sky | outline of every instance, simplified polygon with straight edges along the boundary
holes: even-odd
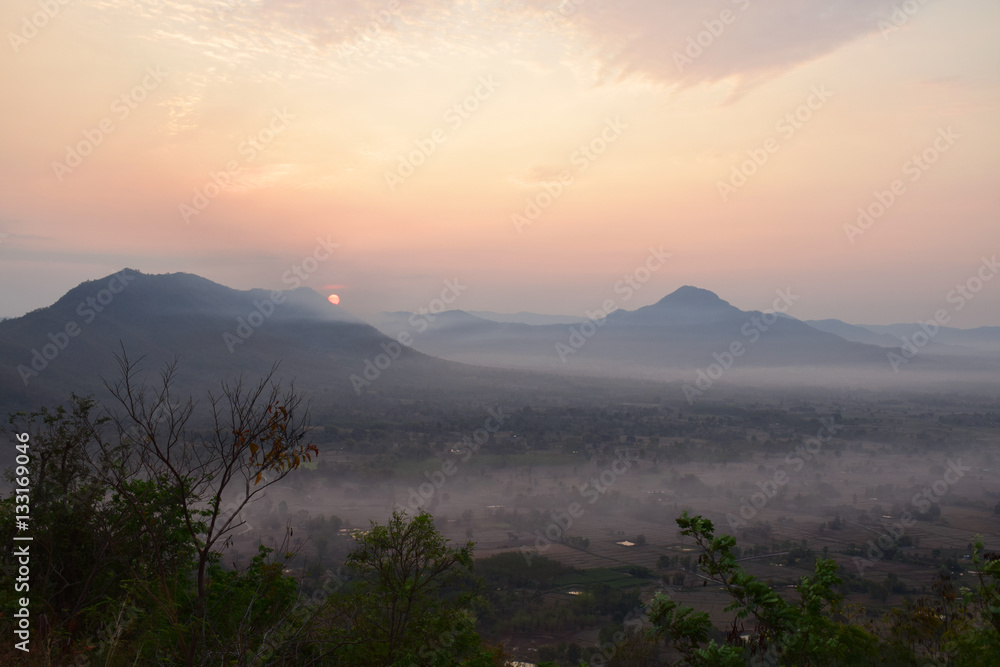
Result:
[[[1000,271],[991,260],[1000,252],[1000,40],[1000,5],[993,0],[768,0],[607,0],[5,0],[0,9],[0,277],[0,316],[16,316],[51,303],[75,285],[128,267],[148,273],[190,272],[239,289],[305,286],[340,295],[342,307],[359,315],[425,307],[458,282],[457,309],[585,315],[610,299],[627,310],[653,303],[684,284],[707,288],[742,309],[769,309],[779,289],[798,296],[789,314],[802,319],[836,318],[870,325],[927,320],[945,308],[954,327],[1000,325]]]

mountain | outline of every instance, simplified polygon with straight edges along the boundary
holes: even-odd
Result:
[[[500,322],[463,311],[380,314],[375,328],[308,288],[280,291],[232,289],[195,275],[180,273],[151,275],[125,268],[119,273],[79,285],[50,306],[0,323],[0,413],[65,402],[71,392],[107,397],[103,382],[117,377],[115,355],[124,352],[154,378],[165,362],[179,360],[176,393],[199,395],[243,374],[250,379],[264,375],[280,361],[278,376],[311,396],[318,408],[328,412],[364,402],[418,401],[425,396],[480,404],[502,395],[521,404],[613,391],[632,394],[642,383],[691,382],[698,374],[727,372],[726,382],[740,380],[756,387],[767,378],[828,384],[838,378],[857,385],[860,370],[870,379],[912,383],[914,376],[893,375],[892,355],[902,354],[881,331],[868,332],[844,323],[819,325],[865,340],[859,343],[780,314],[740,310],[708,290],[685,286],[650,305],[630,311],[604,303],[612,312],[602,319],[565,323]],[[907,369],[977,372],[993,378],[998,358],[935,355],[931,346],[903,362]],[[985,330],[942,330],[938,337],[967,337],[987,346],[997,333]],[[618,381],[583,379],[598,375],[623,379]]]
[[[519,323],[502,323],[479,317],[464,311],[456,310],[433,314],[416,314],[403,312],[381,313],[374,323],[380,331],[394,339],[408,335],[412,341],[413,348],[433,356],[465,363],[514,368],[537,368],[534,358],[550,350],[550,340],[565,330],[565,325],[543,325],[535,326]]]
[[[683,286],[654,304],[640,308],[634,311],[617,310],[610,314],[608,319],[617,324],[650,325],[704,325],[741,317],[744,313],[708,290],[691,286]]]
[[[885,325],[854,325],[835,319],[805,321],[811,326],[819,330],[835,334],[847,340],[891,348],[897,348],[914,340],[915,335],[922,353],[941,355],[956,355],[975,356],[985,354],[993,355],[1000,352],[1000,327],[983,327],[968,329],[912,323]]]
[[[572,372],[592,372],[649,377],[661,369],[696,369],[708,366],[737,346],[740,367],[844,366],[888,370],[887,349],[845,340],[839,336],[818,330],[793,318],[738,309],[708,290],[685,285],[653,304],[631,311],[614,308],[604,319],[572,324],[550,324],[536,325],[495,322],[460,311],[450,311],[433,316],[396,313],[377,322],[382,331],[393,336],[402,331],[412,331],[414,348],[435,356],[460,362],[533,369],[546,368]]]
[[[144,357],[142,367],[148,371],[158,371],[163,364],[179,357],[179,381],[185,389],[203,390],[245,372],[249,377],[265,375],[274,363],[280,362],[279,375],[305,389],[355,396],[353,376],[379,379],[381,375],[417,382],[453,372],[455,365],[429,357],[402,346],[309,288],[280,291],[231,289],[190,273],[151,275],[126,269],[115,274],[76,286],[54,304],[19,317],[0,322],[0,407],[37,408],[40,403],[65,400],[70,392],[103,394],[102,379],[116,375],[115,355],[123,349],[133,359]],[[368,368],[377,361],[387,368]]]
[[[551,315],[526,312],[520,312],[509,314],[498,313],[487,311],[467,311],[472,315],[484,319],[499,323],[508,323],[537,325],[560,324],[577,324],[587,321],[585,317],[558,315]]]
[[[837,319],[825,319],[821,320],[805,320],[807,324],[821,331],[838,335],[846,340],[884,347],[891,348],[899,347],[901,342],[899,338],[890,334],[878,333],[867,327],[849,324]]]
[[[408,330],[416,334],[421,333],[425,330],[444,330],[469,327],[492,327],[495,322],[461,310],[452,310],[439,313],[415,314],[403,311],[379,313],[372,324],[387,335],[394,338],[400,333]]]
[[[982,352],[995,353],[1000,352],[1000,327],[994,326],[987,326],[970,329],[961,329],[953,327],[941,326],[936,329],[919,323],[910,323],[906,324],[878,325],[861,325],[866,328],[877,333],[884,333],[895,337],[899,340],[905,339],[912,340],[915,334],[922,331],[924,336],[928,331],[932,332],[930,345],[949,346],[963,349],[954,351],[967,353]]]

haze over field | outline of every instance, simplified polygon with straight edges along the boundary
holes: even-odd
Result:
[[[973,605],[948,596],[950,576],[971,582],[1000,547],[1000,495],[994,478],[1000,443],[998,328],[957,329],[926,322],[883,328],[826,320],[811,325],[781,312],[794,295],[776,296],[774,311],[743,311],[701,287],[683,286],[647,307],[614,310],[600,319],[555,323],[543,314],[474,315],[457,310],[385,314],[377,329],[310,288],[240,291],[185,273],[151,275],[128,269],[76,287],[50,306],[0,323],[0,411],[12,413],[12,430],[33,443],[23,459],[61,475],[34,473],[15,483],[41,486],[32,534],[48,545],[82,533],[99,541],[108,522],[131,516],[111,491],[134,493],[157,474],[164,495],[139,496],[136,520],[202,506],[220,511],[218,528],[187,529],[196,546],[210,544],[202,533],[224,539],[225,570],[211,570],[210,581],[257,576],[247,557],[262,547],[294,596],[282,603],[304,616],[269,615],[263,627],[325,627],[305,641],[276,641],[277,664],[294,665],[330,647],[321,665],[410,665],[353,654],[383,644],[360,638],[365,626],[338,604],[378,614],[393,608],[365,595],[356,551],[387,517],[421,517],[453,545],[475,543],[474,573],[484,578],[479,607],[456,609],[480,637],[522,663],[567,667],[605,664],[599,656],[619,655],[621,665],[677,665],[680,652],[627,632],[626,612],[642,627],[658,623],[655,608],[665,600],[691,606],[720,642],[733,619],[724,582],[696,560],[700,548],[676,528],[682,512],[701,515],[739,543],[734,566],[792,603],[814,570],[829,568],[831,595],[867,609],[876,624],[870,644],[846,644],[870,656],[967,650],[928,636],[930,648],[899,634],[891,609],[919,610],[938,602],[962,620],[974,656],[1000,656],[1000,640]],[[258,463],[256,438],[244,439],[248,420],[262,438],[311,456],[290,468]],[[186,648],[136,625],[123,629],[121,655]],[[68,494],[48,487],[85,474],[98,496],[80,500],[72,531],[64,521]],[[58,589],[41,573],[45,603],[90,590],[60,567]],[[168,475],[198,475],[198,497],[179,504]],[[201,626],[225,625],[238,600],[212,606]],[[123,572],[104,564],[103,551],[82,550],[102,572]],[[78,614],[87,626],[106,622],[97,606]],[[286,437],[279,416],[287,413],[304,424]],[[150,618],[153,600],[142,594],[133,613]],[[293,395],[259,388],[260,377],[282,383]],[[19,449],[5,448],[0,465],[13,465]],[[103,477],[104,456],[125,457]],[[907,658],[900,662],[843,661],[837,664],[920,664]],[[857,633],[831,609],[832,626]],[[67,407],[69,412],[34,413],[38,405]],[[247,480],[221,474],[233,461]],[[56,560],[81,550],[45,549]],[[436,632],[411,642],[444,642]],[[71,622],[66,614],[54,615],[59,629]],[[218,492],[216,504],[192,504]],[[142,552],[144,540],[124,541]]]

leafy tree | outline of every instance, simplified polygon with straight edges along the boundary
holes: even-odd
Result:
[[[883,638],[883,653],[887,664],[930,665],[946,664],[958,667],[983,667],[1000,664],[1000,558],[995,554],[985,554],[983,541],[978,537],[973,541],[972,559],[980,586],[975,591],[964,587],[956,589],[949,575],[943,575],[934,582],[934,597],[904,602],[903,607],[893,609],[886,613],[876,630]]]
[[[485,666],[503,664],[500,652],[483,646],[475,630],[475,617],[472,611],[480,599],[474,593],[462,592],[458,585],[468,585],[472,562],[472,541],[455,548],[435,528],[432,516],[424,512],[412,517],[396,509],[385,526],[372,521],[369,530],[356,535],[358,545],[347,557],[347,566],[355,576],[341,594],[330,597],[324,610],[313,619],[314,627],[324,629],[313,641],[334,664],[397,665]]]
[[[112,535],[121,529],[122,519],[105,510],[106,487],[101,480],[103,470],[92,468],[86,454],[96,402],[73,395],[68,409],[62,407],[12,415],[9,420],[10,432],[29,435],[24,450],[28,463],[5,472],[13,487],[23,486],[15,479],[27,477],[31,512],[28,527],[31,537],[31,616],[36,619],[45,619],[43,628],[34,635],[44,634],[57,655],[79,638],[98,631],[103,619],[100,601],[115,599],[124,594],[125,581],[123,564],[117,557]],[[25,500],[15,492],[0,502],[0,530],[5,544],[14,544],[11,540],[17,529],[15,522],[16,507]],[[3,620],[9,619],[19,596],[12,585],[0,587],[0,612]],[[17,565],[11,549],[5,549],[2,558],[2,579],[13,582]]]
[[[211,653],[241,665],[250,648],[249,635],[259,642],[265,633],[243,631],[265,618],[275,624],[285,621],[275,609],[287,607],[289,583],[276,569],[255,560],[243,574],[229,574],[217,565],[233,530],[242,523],[241,512],[259,494],[317,452],[314,446],[301,443],[306,429],[300,396],[271,382],[275,368],[259,384],[223,383],[220,396],[208,395],[207,428],[193,428],[194,400],[175,401],[171,388],[177,364],[166,366],[155,390],[139,381],[137,367],[123,353],[119,360],[120,378],[107,384],[118,408],[100,410],[92,399],[73,396],[71,408],[16,415],[10,420],[17,433],[30,433],[30,462],[22,467],[30,479],[34,541],[33,614],[39,621],[34,648],[47,647],[50,661],[71,663],[81,651],[96,654],[108,665],[121,658],[148,663],[203,664]],[[3,530],[13,530],[17,493],[0,503]],[[244,595],[248,585],[274,603],[265,615],[260,598]],[[5,574],[17,565],[6,552],[1,564]],[[5,611],[14,604],[6,588],[0,596]],[[219,612],[220,608],[238,616],[239,621]],[[213,585],[214,577],[233,585]],[[6,627],[11,616],[4,614],[0,624]],[[217,619],[227,631],[212,626]]]
[[[274,560],[271,556],[274,550],[260,545],[248,568],[226,570],[220,565],[218,556],[213,557],[210,567],[210,581],[207,605],[210,631],[206,636],[205,663],[210,659],[219,664],[264,664],[274,648],[270,639],[271,633],[282,624],[274,621],[287,618],[295,605],[298,592],[295,580],[283,574],[285,559]]]
[[[679,605],[660,592],[652,601],[650,619],[654,623],[653,636],[667,638],[688,663],[694,665],[737,665],[743,663],[743,655],[748,649],[751,655],[776,654],[781,664],[837,665],[848,664],[866,664],[876,650],[876,640],[870,633],[845,623],[841,606],[842,596],[833,590],[841,581],[836,575],[837,566],[833,560],[817,560],[814,577],[803,577],[798,587],[800,599],[797,604],[788,603],[766,584],[743,570],[734,557],[735,539],[727,535],[715,536],[713,522],[698,515],[691,517],[685,511],[677,520],[682,535],[693,537],[703,552],[699,559],[700,570],[724,587],[733,600],[725,611],[736,611],[726,644],[706,643],[711,626],[707,615]],[[742,640],[740,635],[749,635],[749,641]]]

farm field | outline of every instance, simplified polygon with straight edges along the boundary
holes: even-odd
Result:
[[[839,563],[846,603],[866,608],[869,618],[931,590],[935,577],[947,571],[960,582],[972,575],[963,568],[973,535],[982,535],[988,548],[1000,548],[1000,485],[994,472],[1000,450],[1000,426],[950,427],[902,404],[877,413],[839,409],[837,417],[847,425],[831,437],[811,439],[816,420],[794,429],[780,424],[739,431],[744,441],[721,445],[717,431],[735,431],[723,419],[703,418],[716,428],[702,430],[702,439],[641,436],[599,445],[580,440],[575,451],[469,456],[437,487],[431,487],[435,472],[464,451],[456,446],[434,457],[403,462],[389,478],[352,479],[351,475],[332,476],[321,467],[271,491],[272,507],[284,502],[294,523],[319,515],[337,515],[346,528],[361,529],[398,506],[430,510],[442,534],[456,544],[472,539],[478,560],[514,551],[529,565],[540,555],[577,571],[554,580],[540,599],[543,606],[561,609],[583,590],[633,591],[644,602],[660,591],[709,615],[716,628],[727,628],[732,620],[725,591],[697,570],[698,547],[679,534],[675,519],[684,511],[712,519],[717,531],[737,538],[741,566],[791,600],[798,598],[794,585],[812,570],[816,557],[829,557]],[[597,625],[551,632],[508,633],[503,641],[521,659],[530,660],[541,647],[562,642],[598,646]],[[339,466],[359,466],[378,457],[339,454]],[[299,551],[305,561],[318,555],[308,540]],[[242,535],[249,550],[253,530]]]

